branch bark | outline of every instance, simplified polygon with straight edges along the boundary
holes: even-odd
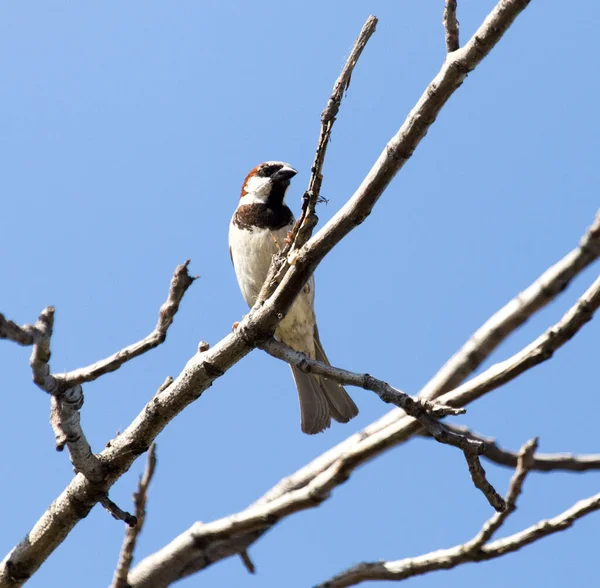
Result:
[[[106,475],[103,464],[93,452],[81,426],[79,409],[83,406],[84,398],[81,386],[77,385],[73,388],[68,389],[61,397],[51,396],[50,420],[55,436],[55,446],[58,451],[63,451],[65,444],[68,448],[70,459],[76,473],[80,473],[93,482],[101,482]]]
[[[0,312],[0,339],[5,339],[16,343],[23,346],[31,346],[39,338],[40,334],[36,326],[27,324],[20,326],[10,320],[6,319],[4,315]]]
[[[457,50],[459,47],[459,23],[457,19],[457,0],[446,0],[445,9],[443,15],[443,23],[445,31],[445,37],[447,52],[450,53]]]
[[[37,335],[34,339],[32,352],[30,360],[30,366],[32,370],[32,378],[35,384],[44,390],[53,389],[52,378],[50,374],[49,362],[51,354],[50,347],[50,341],[53,329],[55,308],[50,306],[44,309],[40,315],[34,328]]]

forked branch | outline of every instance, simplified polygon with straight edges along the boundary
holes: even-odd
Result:
[[[196,278],[189,275],[188,271],[189,259],[177,267],[171,280],[169,292],[166,302],[160,308],[157,324],[152,332],[143,339],[122,349],[111,356],[88,366],[54,376],[61,380],[67,389],[75,385],[93,381],[105,374],[117,370],[125,363],[151,350],[165,341],[167,332],[173,321],[184,295]]]
[[[483,443],[478,442],[467,435],[458,434],[441,423],[438,419],[453,414],[462,414],[464,409],[455,409],[428,401],[413,398],[407,394],[368,374],[359,374],[335,367],[313,360],[272,338],[261,347],[271,355],[288,363],[307,373],[316,374],[343,385],[351,385],[375,392],[384,402],[396,405],[421,424],[427,432],[439,442],[459,448],[463,451],[473,481],[476,487],[480,489],[491,505],[498,511],[503,511],[506,506],[503,499],[488,481],[484,470],[480,462],[479,455],[483,453],[485,448]]]
[[[465,563],[478,562],[496,558],[519,549],[552,534],[562,531],[570,527],[579,519],[600,509],[600,493],[578,502],[570,508],[552,519],[543,520],[515,534],[493,541],[489,541],[513,511],[527,474],[531,469],[536,443],[534,439],[521,448],[517,469],[511,481],[507,497],[508,507],[505,512],[496,514],[485,523],[475,537],[464,543],[448,549],[442,549],[420,556],[393,561],[365,562],[354,566],[321,584],[316,588],[340,588],[356,585],[365,581],[381,580],[400,581],[437,570],[448,570]]]

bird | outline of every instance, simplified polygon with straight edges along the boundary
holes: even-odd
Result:
[[[273,255],[283,247],[294,223],[294,215],[285,202],[286,193],[297,170],[287,163],[279,161],[267,161],[256,166],[248,174],[243,183],[239,201],[231,220],[228,233],[230,253],[241,294],[250,308],[254,305],[266,278]],[[331,418],[342,423],[347,422],[358,414],[358,408],[344,388],[337,383],[318,375],[308,374],[291,364],[292,374],[297,388],[301,415],[301,430],[310,436],[330,428]],[[330,365],[320,340],[314,309],[314,276],[312,276],[297,297],[286,316],[281,320],[275,332],[275,338],[293,349],[325,364]]]

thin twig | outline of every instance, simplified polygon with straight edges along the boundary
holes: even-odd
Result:
[[[272,263],[258,299],[263,301],[270,297],[282,277],[289,267],[288,255],[292,249],[298,250],[308,241],[318,221],[315,211],[316,206],[320,198],[320,192],[323,179],[322,172],[327,149],[331,136],[332,129],[345,92],[349,87],[353,71],[368,41],[375,31],[378,20],[375,16],[371,15],[367,19],[360,32],[341,72],[335,83],[327,104],[321,115],[321,125],[319,137],[307,190],[304,195],[301,213],[292,230],[279,256],[274,256]]]
[[[447,52],[450,53],[459,49],[459,23],[457,19],[457,0],[446,0],[443,16],[443,23],[445,30],[445,37]]]
[[[459,448],[463,451],[474,484],[486,497],[491,505],[498,511],[504,510],[505,506],[503,499],[488,481],[479,458],[484,449],[483,443],[473,441],[469,436],[458,434],[450,430],[436,419],[452,414],[453,409],[447,406],[417,399],[368,374],[358,374],[314,360],[274,339],[270,339],[260,347],[272,356],[284,361],[306,373],[321,375],[340,384],[356,386],[376,393],[384,402],[391,403],[401,408],[409,415],[417,420],[438,442]]]
[[[320,197],[320,193],[323,179],[322,172],[327,149],[331,136],[332,129],[341,104],[344,93],[348,90],[354,69],[367,43],[375,31],[378,20],[375,16],[371,15],[367,19],[335,84],[327,105],[321,115],[321,129],[310,178],[308,188],[304,196],[304,201],[301,215],[292,233],[293,248],[298,249],[307,242],[317,221],[315,214],[315,209]]]
[[[249,556],[248,552],[245,549],[240,552],[240,557],[247,571],[251,574],[255,574],[256,570],[254,563],[252,561]]]
[[[106,495],[99,497],[100,503],[111,515],[114,519],[123,521],[131,527],[137,526],[137,521],[136,517],[128,512],[123,510]]]
[[[475,552],[465,551],[463,544],[447,549],[443,549],[419,556],[390,562],[373,562],[358,564],[317,587],[318,588],[342,588],[359,584],[364,581],[384,580],[401,581],[434,571],[451,569],[461,564],[486,561],[518,550],[549,535],[569,529],[578,519],[600,509],[600,493],[580,501],[567,510],[551,519],[541,521],[513,535],[488,543]]]
[[[126,528],[125,535],[118,562],[113,579],[112,588],[128,588],[128,577],[138,536],[141,532],[144,523],[146,512],[146,503],[148,488],[154,473],[157,464],[155,449],[155,445],[153,442],[148,451],[146,467],[144,473],[140,478],[137,491],[133,495],[137,524]]]
[[[473,483],[484,495],[492,507],[499,513],[505,512],[506,504],[503,498],[495,489],[487,479],[485,470],[482,465],[478,454],[464,449],[464,454]]]
[[[44,390],[50,391],[55,387],[50,372],[49,362],[51,354],[50,349],[50,342],[52,334],[54,321],[54,307],[49,306],[42,311],[34,328],[38,335],[35,339],[30,360],[30,364],[32,371],[32,376],[34,383]]]
[[[524,482],[531,469],[533,461],[533,456],[538,446],[538,439],[534,438],[522,446],[519,453],[516,471],[511,479],[505,503],[506,507],[502,512],[498,512],[485,522],[480,531],[473,539],[465,544],[465,549],[471,552],[477,551],[486,543],[491,539],[494,534],[502,525],[506,520],[516,509],[516,503],[518,498],[521,493]]]
[[[557,471],[580,472],[600,470],[600,454],[590,454],[576,455],[569,453],[563,453],[545,454],[537,453],[532,457],[531,470],[545,473]],[[447,428],[454,432],[482,442],[486,446],[482,457],[496,464],[514,468],[518,465],[518,453],[500,447],[495,439],[473,432],[466,427],[452,424],[444,423]],[[427,432],[423,431],[424,436],[430,436]]]
[[[258,346],[272,356],[298,368],[305,373],[319,375],[343,385],[350,385],[374,392],[385,402],[393,404],[401,408],[408,414],[418,419],[425,414],[434,416],[438,418],[443,416],[464,414],[464,409],[448,407],[434,402],[417,399],[383,381],[378,379],[367,373],[359,374],[312,359],[303,353],[295,350],[275,339],[273,338]]]
[[[55,377],[63,382],[65,387],[69,388],[75,385],[93,381],[105,374],[117,370],[125,363],[151,350],[165,341],[168,329],[172,323],[185,293],[197,277],[190,276],[188,272],[189,259],[177,267],[172,278],[167,301],[160,307],[158,321],[153,331],[146,337],[136,343],[122,349],[108,358],[99,361],[91,365],[62,374],[56,374]]]
[[[6,319],[4,315],[0,312],[0,340],[3,339],[9,340],[23,346],[31,346],[40,335],[40,334],[35,326],[27,324],[20,326],[10,320]]]

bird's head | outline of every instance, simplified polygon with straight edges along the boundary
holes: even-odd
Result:
[[[284,162],[274,161],[269,161],[260,164],[252,169],[246,177],[243,184],[239,204],[247,204],[262,203],[283,204],[286,192],[290,184],[290,181],[298,172],[288,164]]]

